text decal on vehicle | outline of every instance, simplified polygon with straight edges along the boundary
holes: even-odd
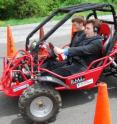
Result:
[[[16,92],[23,89],[27,88],[29,85],[30,84],[26,84],[21,86],[20,86],[13,89],[14,92]]]
[[[83,77],[81,77],[71,80],[71,83],[72,85],[75,84],[82,82],[86,79],[82,76]]]
[[[79,88],[85,86],[86,86],[93,83],[93,79],[89,79],[82,82],[78,83],[77,84],[77,88]]]

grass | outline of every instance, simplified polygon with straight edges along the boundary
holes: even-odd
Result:
[[[2,27],[9,25],[13,26],[14,25],[19,25],[26,24],[37,23],[43,20],[45,18],[43,17],[29,17],[31,18],[19,19],[12,19],[0,21],[0,26],[4,26]]]
[[[19,19],[14,19],[4,20],[0,20],[0,26],[4,27],[8,25],[12,25],[10,26],[17,25],[29,24],[34,23],[38,23],[45,19],[47,17],[29,17],[31,18]],[[59,16],[61,15],[54,17],[53,20],[58,20],[62,18],[64,16]]]

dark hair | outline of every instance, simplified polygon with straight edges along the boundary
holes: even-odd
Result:
[[[85,27],[86,25],[91,23],[95,28],[96,24],[95,26],[95,20],[94,19],[90,20],[85,21]]]
[[[101,20],[97,19],[93,19],[85,21],[85,25],[91,23],[96,27],[100,27],[100,26],[102,22]]]
[[[85,21],[83,16],[77,16],[72,19],[72,24],[74,22],[81,23],[85,24]]]
[[[91,20],[87,20],[85,23],[85,27],[86,25],[91,23],[93,26],[94,32],[98,32],[99,30],[99,29],[101,22],[100,20],[98,21],[94,19]]]

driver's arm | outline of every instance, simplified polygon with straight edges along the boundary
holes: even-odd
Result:
[[[102,47],[102,41],[100,38],[99,40],[91,41],[91,43],[87,45],[83,46],[73,47],[67,49],[69,50],[65,50],[64,53],[64,54],[68,56],[68,55],[71,56],[77,56],[90,55],[96,53],[98,53],[98,51],[101,51]]]

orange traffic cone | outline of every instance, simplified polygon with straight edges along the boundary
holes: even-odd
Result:
[[[73,22],[72,27],[71,33],[71,37],[72,39],[73,35],[76,31],[76,27]]]
[[[39,33],[40,38],[41,40],[44,36],[44,31],[43,27],[41,27]]]
[[[16,52],[16,50],[13,37],[12,32],[10,26],[7,26],[7,57],[12,57]]]
[[[94,120],[94,124],[111,124],[111,123],[110,108],[108,96],[107,88],[107,84],[103,83],[100,83],[98,89],[97,101],[96,106],[96,110]]]

